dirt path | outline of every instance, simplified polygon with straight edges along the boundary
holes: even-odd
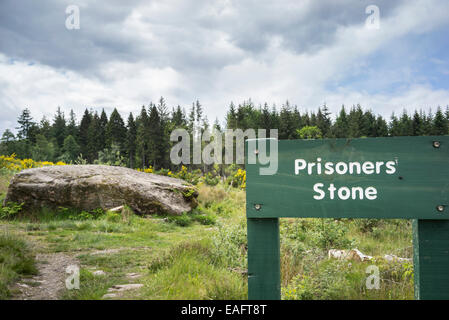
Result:
[[[78,260],[72,256],[62,253],[55,253],[51,254],[39,254],[36,256],[37,266],[40,274],[28,279],[23,279],[18,283],[16,284],[16,288],[21,292],[12,299],[19,300],[57,300],[60,296],[63,289],[65,289],[65,279],[71,275],[66,272],[66,268],[71,265],[79,266]]]

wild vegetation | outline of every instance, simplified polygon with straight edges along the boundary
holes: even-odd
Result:
[[[157,216],[147,217],[137,216],[128,208],[121,213],[97,211],[91,212],[79,212],[62,207],[57,211],[23,212],[19,205],[10,205],[2,209],[1,227],[2,238],[0,252],[2,270],[17,270],[7,276],[1,276],[2,298],[17,297],[18,290],[12,283],[35,272],[33,258],[34,254],[53,254],[62,253],[75,257],[81,266],[80,290],[62,290],[60,297],[67,299],[101,299],[113,285],[134,282],[144,284],[141,289],[124,292],[119,299],[247,299],[247,283],[245,193],[244,189],[220,182],[213,186],[207,185],[202,177],[198,177],[199,206],[193,213],[180,216]],[[412,257],[411,228],[409,222],[397,220],[305,219],[281,219],[282,299],[413,299],[413,267],[411,263],[387,262],[380,257],[386,253],[408,258]],[[355,248],[375,257],[375,261],[364,262],[328,259],[327,252],[330,248],[347,249]],[[366,286],[366,267],[373,264],[380,268],[381,285],[379,290],[368,290]],[[3,198],[13,172],[3,169],[1,194]],[[25,269],[16,267],[4,257],[11,254],[12,249],[15,259],[24,259]],[[126,278],[129,273],[138,273],[140,278],[133,280]],[[97,270],[105,271],[103,275],[94,275]]]
[[[108,118],[104,110],[100,114],[87,108],[79,124],[72,110],[68,120],[59,108],[51,124],[45,117],[38,123],[34,122],[28,109],[24,109],[18,120],[19,125],[17,135],[8,130],[4,132],[0,146],[0,201],[4,198],[9,181],[15,172],[28,168],[53,165],[96,163],[130,167],[148,173],[154,173],[183,179],[199,187],[199,206],[192,213],[179,216],[137,216],[127,207],[121,214],[99,210],[81,213],[65,207],[55,211],[43,209],[37,212],[24,212],[20,204],[10,203],[0,209],[0,298],[16,297],[19,291],[13,284],[37,273],[35,255],[63,253],[77,259],[81,267],[80,290],[63,290],[59,297],[70,299],[101,299],[113,285],[138,281],[144,287],[121,294],[120,299],[245,299],[247,295],[247,260],[245,202],[246,173],[240,165],[172,165],[168,159],[170,147],[169,132],[175,128],[185,128],[191,133],[211,129],[199,101],[193,104],[188,114],[179,106],[169,111],[162,97],[157,105],[143,106],[138,117],[130,114],[126,125],[116,109]],[[390,254],[409,259],[413,256],[410,221],[401,220],[345,219],[281,219],[281,266],[283,299],[413,299],[413,266],[410,260],[388,262],[382,256]],[[411,117],[405,111],[399,117],[393,114],[389,122],[369,110],[363,111],[362,106],[354,106],[347,112],[344,106],[333,121],[326,105],[319,108],[317,112],[300,112],[298,107],[285,103],[279,110],[266,104],[256,107],[249,101],[238,105],[230,104],[224,127],[231,129],[279,129],[279,139],[290,139],[434,135],[448,135],[449,112],[438,107],[435,112],[415,111]],[[328,258],[328,249],[349,249],[356,248],[374,259],[364,262]],[[367,269],[371,265],[378,266],[380,273],[380,289],[367,289]],[[127,278],[130,273],[137,273],[140,278],[133,280]],[[212,128],[224,130],[216,120]]]
[[[236,106],[231,102],[223,125],[217,119],[211,126],[199,101],[194,102],[188,112],[179,105],[170,109],[162,97],[157,104],[151,103],[147,106],[143,106],[137,116],[130,113],[126,121],[115,108],[109,116],[103,109],[100,114],[96,111],[86,109],[79,123],[73,109],[68,116],[59,108],[51,121],[45,117],[38,122],[34,120],[29,109],[24,109],[18,117],[17,134],[8,128],[2,135],[0,146],[0,155],[10,156],[14,154],[21,159],[81,164],[88,163],[104,163],[135,168],[156,170],[179,171],[181,165],[173,165],[169,158],[170,150],[173,144],[168,137],[174,128],[185,128],[192,136],[197,132],[230,129],[278,129],[279,139],[338,138],[433,135],[444,135],[449,133],[449,107],[444,110],[439,106],[433,111],[416,110],[410,115],[405,111],[400,115],[393,114],[388,121],[369,110],[365,110],[359,105],[347,109],[344,105],[334,118],[325,104],[315,112],[303,111],[298,107],[287,102],[278,108],[267,104],[256,106],[250,101],[246,101]],[[220,176],[227,176],[224,166],[184,164],[189,171],[200,170],[205,173],[216,170]]]

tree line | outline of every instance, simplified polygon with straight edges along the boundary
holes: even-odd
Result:
[[[343,138],[432,135],[449,135],[449,107],[444,110],[439,106],[435,113],[416,110],[411,114],[404,110],[400,115],[393,114],[388,121],[379,115],[375,115],[371,110],[365,110],[359,105],[348,108],[342,106],[338,114],[333,118],[326,104],[311,112],[303,111],[287,102],[279,108],[266,104],[255,106],[250,100],[237,105],[230,103],[223,128],[217,119],[211,127],[199,101],[194,102],[187,111],[178,105],[170,110],[162,96],[157,104],[151,103],[147,106],[143,106],[135,117],[131,112],[125,120],[115,108],[108,117],[104,109],[99,113],[93,110],[86,109],[79,122],[73,110],[66,116],[59,107],[51,121],[44,117],[38,122],[34,121],[29,109],[25,108],[19,116],[16,135],[9,128],[3,133],[0,144],[0,154],[9,155],[14,153],[20,158],[31,158],[37,161],[63,161],[67,163],[112,163],[135,168],[161,168],[174,169],[169,158],[171,146],[170,135],[171,131],[177,128],[183,128],[189,131],[192,136],[197,131],[233,129],[278,129],[278,139],[324,138]]]

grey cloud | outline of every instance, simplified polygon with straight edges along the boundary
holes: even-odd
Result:
[[[365,7],[371,3],[367,0],[353,1],[349,0],[341,1],[245,1],[213,2],[201,0],[156,2],[158,6],[166,6],[167,10],[150,9],[154,2],[141,0],[123,1],[116,0],[104,2],[47,0],[43,1],[21,0],[19,6],[15,0],[2,0],[0,4],[0,51],[11,57],[40,62],[53,67],[71,69],[85,74],[99,76],[96,72],[99,65],[114,60],[130,62],[142,61],[151,66],[160,68],[169,67],[182,71],[200,72],[223,67],[227,65],[237,63],[246,56],[240,52],[229,52],[211,46],[219,34],[225,34],[235,46],[245,54],[257,55],[264,53],[274,36],[281,38],[286,49],[297,53],[312,52],[332,43],[338,26],[363,23],[366,18]],[[141,35],[125,28],[124,23],[136,6],[144,9],[141,22],[144,27],[142,31],[154,35],[154,41],[142,39]],[[81,9],[81,29],[69,31],[65,27],[65,7],[71,4],[79,5]],[[375,1],[381,9],[382,16],[386,16],[403,1]],[[230,7],[231,14],[226,14],[226,7]],[[305,7],[301,9],[302,3],[307,3]]]

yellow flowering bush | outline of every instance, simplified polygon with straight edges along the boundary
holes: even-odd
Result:
[[[246,171],[242,169],[239,168],[239,169],[228,177],[227,182],[230,185],[234,187],[239,188],[245,189],[246,187]]]
[[[199,169],[189,172],[186,166],[182,165],[181,169],[177,172],[173,172],[169,171],[170,172],[169,176],[172,177],[182,179],[194,185],[196,185],[199,183],[202,173],[200,169]]]
[[[3,168],[14,171],[20,171],[25,169],[42,167],[47,166],[62,165],[66,165],[66,163],[60,161],[56,163],[51,162],[47,161],[35,161],[31,159],[18,159],[15,154],[9,156],[1,155],[0,158],[0,168]]]
[[[143,168],[145,169],[137,168],[137,171],[141,172],[150,173],[154,173],[153,167],[151,166],[148,168]]]

